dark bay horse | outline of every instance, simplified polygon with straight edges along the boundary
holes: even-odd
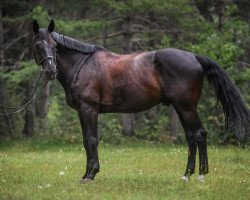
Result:
[[[239,138],[245,138],[249,133],[250,117],[250,113],[234,84],[225,72],[215,62],[208,58],[188,52],[176,49],[165,49],[149,52],[135,53],[127,55],[121,55],[111,52],[100,46],[86,44],[66,36],[60,35],[54,32],[55,23],[52,19],[47,29],[40,29],[36,19],[33,24],[33,29],[35,34],[34,45],[35,60],[42,68],[45,72],[46,77],[50,80],[57,78],[65,91],[67,104],[77,111],[81,122],[83,138],[83,143],[86,151],[87,159],[86,172],[82,179],[83,183],[93,180],[99,170],[98,147],[98,139],[97,126],[99,113],[117,112],[122,113],[133,113],[146,110],[158,104],[168,105],[172,104],[177,112],[184,129],[189,148],[188,159],[185,173],[182,179],[187,181],[189,177],[195,170],[195,161],[197,146],[199,154],[199,180],[204,180],[204,174],[208,173],[208,164],[206,139],[207,135],[197,112],[197,105],[201,92],[204,78],[205,76],[214,88],[218,99],[221,103],[225,114],[226,125],[234,131]]]

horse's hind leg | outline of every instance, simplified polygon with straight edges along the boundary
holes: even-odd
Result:
[[[187,163],[186,170],[183,177],[182,176],[182,180],[187,181],[191,175],[195,173],[195,165],[196,155],[197,145],[195,141],[191,131],[186,125],[181,115],[178,112],[179,117],[185,133],[187,142],[188,142],[189,149],[188,150],[188,159]]]
[[[188,178],[188,175],[194,173],[195,153],[196,149],[196,145],[198,146],[199,154],[199,175],[198,180],[203,181],[204,179],[204,174],[208,173],[208,164],[207,151],[207,147],[206,140],[207,134],[198,115],[196,108],[197,107],[190,106],[184,105],[186,106],[176,105],[175,106],[175,107],[185,128],[186,137],[189,145],[189,154],[188,159],[187,168],[183,176]]]

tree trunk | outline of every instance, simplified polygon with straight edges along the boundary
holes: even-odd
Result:
[[[155,38],[154,33],[150,32],[148,34],[149,36],[148,45],[150,48],[151,49],[155,49],[156,43],[156,42]],[[156,21],[155,18],[155,14],[154,12],[150,12],[149,15],[149,20],[153,22]],[[150,28],[154,29],[154,26],[153,28],[152,24]]]
[[[2,69],[3,65],[3,35],[2,18],[2,9],[0,4],[0,70]],[[5,128],[4,120],[4,116],[0,116],[0,135],[1,137],[5,137],[6,134],[5,131],[3,131]],[[4,92],[3,83],[1,79],[0,82],[0,104],[2,104],[4,100],[3,97],[4,99]],[[1,110],[3,110],[2,108]]]
[[[132,51],[133,40],[132,29],[132,18],[129,16],[127,16],[124,20],[124,27],[123,25],[124,32],[124,36],[123,45],[124,53],[131,53]],[[134,114],[122,114],[122,126],[123,128],[122,133],[124,136],[128,136],[130,137],[134,135]]]
[[[35,107],[35,103],[36,102],[32,101],[26,110],[25,117],[25,122],[23,130],[23,135],[26,137],[30,137],[34,135],[35,133],[35,124],[34,115],[36,110]],[[26,98],[25,102],[26,102],[31,99],[35,88],[35,85],[34,80],[29,80],[31,81],[27,82],[26,89]],[[33,33],[31,29],[30,30],[29,40],[30,42],[28,44],[30,49],[28,53],[28,57],[32,57],[33,59],[33,54],[32,50],[33,44],[32,45],[33,40],[32,37]],[[41,99],[41,105],[43,104],[44,96],[46,96],[46,87],[48,87],[48,85],[42,90]],[[43,116],[47,109],[46,110],[42,110],[45,108],[41,108],[39,111],[40,116]],[[47,107],[45,106],[47,105],[43,106],[41,107]],[[30,27],[32,27],[31,25]]]
[[[218,27],[219,31],[222,31],[224,25],[224,21],[225,7],[225,1],[223,0],[219,0],[217,1],[218,17]]]
[[[122,114],[122,127],[123,125],[122,133],[125,137],[126,136],[130,137],[134,135],[134,114]]]
[[[34,101],[32,101],[29,106],[26,110],[25,117],[25,122],[23,130],[23,134],[26,138],[34,135],[34,127],[35,123],[34,118],[34,108],[35,106]],[[26,102],[32,98],[32,95],[35,88],[35,85],[33,81],[31,81],[27,83],[26,92],[26,97],[25,102]]]
[[[170,114],[170,140],[174,141],[175,140],[178,138],[179,130],[178,132],[179,126],[179,120],[178,115],[173,107],[171,105]]]
[[[126,16],[124,20],[123,28],[124,30],[124,38],[123,43],[124,41],[123,45],[124,53],[131,53],[132,51],[133,40],[132,25],[132,18],[130,16]]]
[[[6,125],[2,124],[0,125],[1,129],[1,133],[0,135],[3,137],[9,137],[13,138],[13,130],[10,118],[8,117],[10,116],[1,116],[1,118],[4,118],[6,123]],[[0,71],[3,68],[4,64],[4,57],[3,40],[3,32],[2,15],[2,9],[0,6]],[[0,81],[0,104],[3,104],[4,100],[5,93],[4,84],[1,79]],[[2,113],[7,114],[7,113],[6,109],[2,107],[1,109],[0,109]],[[4,128],[7,124],[9,134],[6,133],[6,129]],[[1,119],[1,122],[5,121]]]
[[[9,138],[13,139],[14,137],[14,131],[13,130],[11,121],[8,115],[4,116],[4,117],[6,121],[7,127],[8,125],[9,134],[3,133],[3,136]],[[1,112],[4,114],[8,114],[7,110],[6,109],[2,107]]]
[[[106,24],[103,29],[103,34],[104,36],[102,42],[102,46],[106,47],[107,45],[107,28],[108,28]]]
[[[207,20],[211,22],[213,22],[213,18],[212,13],[210,10],[213,5],[213,1],[209,0],[205,0],[199,1],[201,0],[195,0],[195,3],[201,15]]]
[[[0,116],[0,138],[14,138],[14,133],[10,117],[6,115],[7,116]],[[5,92],[4,84],[3,80],[0,80],[0,104],[2,105],[4,104],[5,96],[6,95]],[[4,108],[0,106],[0,112],[6,114],[7,114],[7,110]]]
[[[1,65],[0,67],[3,68],[4,64],[4,54],[3,50],[4,52],[3,47],[3,32],[2,17],[2,9],[0,6],[0,65]]]
[[[47,118],[49,103],[50,85],[50,83],[49,83],[42,89],[40,98],[36,106],[36,114],[38,118],[38,120],[39,130],[44,131],[48,130],[47,129]],[[44,78],[43,77],[42,82],[45,82]]]

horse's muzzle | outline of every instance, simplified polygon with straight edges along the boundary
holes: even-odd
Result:
[[[58,71],[56,70],[50,70],[52,71],[47,71],[46,70],[45,75],[48,80],[52,80],[56,78]]]

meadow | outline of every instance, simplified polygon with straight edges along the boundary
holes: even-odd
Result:
[[[220,147],[218,146],[208,146],[210,168],[210,172],[205,178],[205,182],[201,182],[197,181],[198,172],[191,177],[190,181],[186,182],[180,181],[186,164],[187,154],[187,147],[184,145],[162,144],[154,144],[142,142],[130,142],[119,145],[104,144],[102,141],[99,146],[99,155],[101,166],[100,173],[97,175],[96,180],[88,184],[80,184],[81,177],[84,173],[86,160],[81,144],[72,144],[57,142],[51,142],[44,140],[30,140],[19,142],[8,142],[0,144],[0,199],[26,199],[24,200],[39,199],[96,199],[138,199],[149,200],[156,199],[226,199],[250,199],[250,153],[248,148],[243,149],[233,146]]]

